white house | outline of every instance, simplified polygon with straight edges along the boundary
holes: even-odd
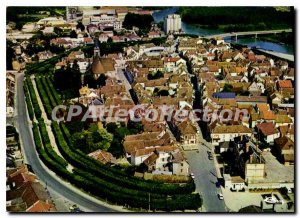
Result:
[[[270,122],[264,122],[266,123],[261,123],[256,125],[257,128],[259,132],[260,139],[264,140],[265,142],[269,144],[273,144],[275,139],[280,137],[280,132],[276,129],[274,124]]]
[[[213,145],[217,145],[221,142],[234,140],[233,139],[236,137],[246,135],[249,137],[253,136],[252,135],[252,130],[249,128],[245,126],[241,125],[232,125],[228,126],[224,125],[225,126],[216,126],[211,132],[212,143]]]
[[[224,177],[224,183],[225,189],[236,190],[240,190],[244,189],[245,185],[245,183],[243,179],[239,176],[230,176],[230,174],[225,174],[223,175]]]
[[[164,60],[164,66],[166,70],[166,72],[171,72],[175,70],[178,66],[181,63],[185,65],[186,65],[186,61],[179,57],[166,57],[162,60]]]

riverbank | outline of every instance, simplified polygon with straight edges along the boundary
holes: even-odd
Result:
[[[265,41],[267,40],[257,38],[250,36],[247,37],[239,36],[237,41],[234,39],[229,38],[225,38],[225,42],[232,42],[242,44],[249,47],[254,47],[261,48],[267,50],[271,50],[282,53],[290,54],[294,54],[294,44],[288,45],[290,44],[284,44],[277,42]],[[198,36],[202,36],[215,35],[225,33],[222,29],[211,29],[212,25],[192,24],[182,21],[182,30],[187,34],[185,35],[190,35],[194,37]],[[176,13],[180,7],[172,7],[163,10],[157,11],[152,14],[154,21],[158,23],[162,21],[167,15]],[[216,21],[216,24],[221,26],[222,24]],[[201,7],[208,9],[211,7]],[[223,23],[223,27],[225,27],[224,25]],[[265,28],[268,29],[270,28]],[[235,32],[237,31],[232,31]]]
[[[290,11],[279,11],[274,7],[180,7],[175,11],[180,14],[183,22],[187,24],[199,24],[203,25],[208,26],[208,28],[216,27],[224,32],[241,31],[263,30],[270,29],[268,30],[279,29],[287,29],[293,27],[294,13],[294,9],[290,7]],[[251,17],[249,20],[249,15],[256,15]]]
[[[280,45],[294,45],[295,43],[294,37],[294,33],[281,33],[283,34],[271,35],[266,35],[262,36],[262,35],[257,37],[257,39],[270,42],[282,44]]]

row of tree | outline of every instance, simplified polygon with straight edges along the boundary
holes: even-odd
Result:
[[[36,84],[36,86],[41,100],[43,104],[43,106],[47,115],[48,119],[51,119],[52,111],[52,110],[54,107],[52,106],[53,102],[51,101],[50,101],[49,97],[46,92],[41,82],[39,77],[37,77],[35,78]]]
[[[139,29],[146,30],[150,31],[148,30],[151,28],[151,24],[154,20],[152,16],[153,15],[142,15],[134,13],[127,13],[124,20],[123,25],[126,29],[132,29],[132,27],[138,27]]]
[[[30,77],[27,77],[25,81],[26,84],[28,88],[28,90],[30,94],[31,99],[34,110],[35,117],[38,119],[38,118],[42,118],[41,117],[42,112],[39,106],[36,94],[31,80]]]
[[[54,161],[61,165],[61,166],[65,167],[69,164],[66,161],[55,152],[51,144],[51,143],[43,118],[40,118],[38,121],[39,130],[41,135],[43,146],[43,147],[45,151],[48,156],[49,157]]]
[[[294,21],[294,9],[292,8],[288,11],[279,11],[274,7],[180,7],[179,12],[184,22],[205,25],[214,26],[215,28],[222,27],[222,25],[231,25],[229,27],[231,31],[241,31],[245,30],[243,26],[247,26],[254,29],[263,28],[273,29],[282,28],[292,28]]]
[[[148,195],[151,191],[152,206],[151,209],[167,210],[196,209],[201,206],[201,200],[199,194],[190,194],[195,188],[193,182],[182,186],[141,180],[141,179],[129,176],[121,171],[104,165],[97,161],[89,157],[74,146],[67,145],[72,143],[71,136],[68,132],[65,126],[61,123],[61,129],[56,122],[52,122],[52,127],[59,150],[63,155],[75,168],[73,173],[68,172],[65,168],[63,163],[58,164],[61,157],[48,151],[52,149],[47,133],[44,121],[40,118],[39,123],[40,131],[34,122],[33,127],[34,137],[39,154],[44,163],[52,170],[62,177],[83,189],[115,203],[124,204],[139,208],[147,208]],[[91,132],[96,132],[96,127],[92,126]],[[38,133],[41,132],[43,140],[42,141]],[[68,140],[68,144],[65,140],[66,135]],[[64,130],[65,135],[62,134],[61,130]],[[111,125],[110,129],[114,128]]]
[[[25,97],[27,107],[30,120],[33,120],[34,119],[34,115],[32,103],[28,89],[27,82],[24,82],[24,86],[23,84]]]
[[[119,170],[103,164],[87,156],[87,155],[75,148],[70,140],[71,136],[63,123],[60,124],[61,132],[58,126],[54,121],[53,124],[55,134],[59,142],[61,149],[62,154],[65,155],[65,158],[76,167],[89,171],[96,176],[107,179],[107,181],[113,182],[123,187],[132,188],[138,190],[147,190],[158,193],[171,195],[176,194],[185,194],[193,192],[195,188],[194,182],[182,185],[172,184],[165,184],[158,182],[148,180],[144,180],[136,177],[130,176],[123,172]]]
[[[194,184],[192,187],[188,188],[190,184],[184,186],[180,186],[172,184],[166,184],[150,181],[146,181],[126,175],[121,173],[121,171],[104,165],[88,157],[74,149],[72,150],[64,140],[63,134],[61,133],[57,123],[53,122],[52,125],[61,152],[71,164],[77,168],[73,171],[75,175],[84,178],[83,184],[79,184],[84,187],[89,187],[88,191],[108,200],[116,203],[129,205],[138,208],[148,208],[149,203],[148,200],[149,193],[151,193],[151,209],[167,210],[198,209],[201,205],[201,200],[199,194],[189,194],[194,188]]]
[[[62,67],[62,68],[55,71],[54,78],[54,86],[63,94],[66,99],[79,96],[79,90],[81,87],[81,74],[79,69],[79,65],[78,65],[76,60],[75,60],[72,67],[70,63],[68,63],[66,67]]]

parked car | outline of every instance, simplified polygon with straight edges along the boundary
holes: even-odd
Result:
[[[224,200],[224,197],[222,193],[218,193],[218,197],[220,200]]]
[[[221,182],[219,181],[216,182],[216,187],[219,188],[221,187]]]
[[[195,177],[193,173],[190,174],[190,175],[193,180]]]
[[[69,208],[70,212],[78,212],[76,213],[84,212],[75,204],[73,205]]]

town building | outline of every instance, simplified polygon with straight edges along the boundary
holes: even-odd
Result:
[[[164,30],[166,34],[174,33],[178,33],[182,31],[181,23],[181,19],[180,15],[176,14],[173,14],[166,16],[164,20]]]

